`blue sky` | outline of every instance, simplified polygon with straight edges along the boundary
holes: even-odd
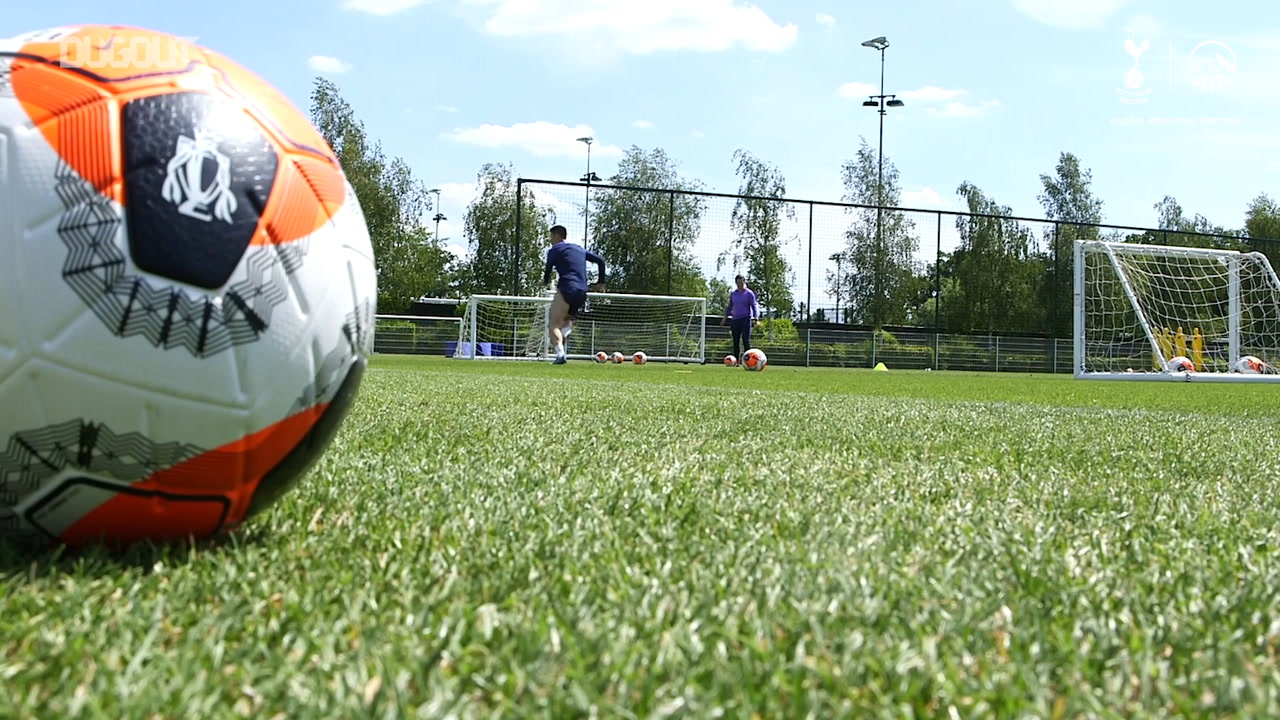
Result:
[[[5,10],[6,35],[63,24],[130,24],[193,37],[258,72],[305,108],[316,75],[331,77],[387,152],[404,158],[427,185],[442,188],[443,236],[457,243],[477,170],[484,162],[511,162],[520,177],[576,180],[585,170],[585,147],[574,138],[593,135],[592,170],[608,178],[623,147],[662,147],[680,162],[680,170],[715,191],[736,192],[732,152],[743,147],[782,169],[792,198],[839,200],[841,161],[853,155],[860,135],[876,143],[877,113],[859,104],[879,81],[879,55],[859,43],[887,35],[886,90],[907,100],[886,118],[885,154],[900,168],[904,207],[956,209],[956,186],[969,180],[1020,216],[1040,217],[1038,175],[1051,171],[1061,151],[1072,151],[1090,168],[1109,223],[1154,225],[1153,204],[1168,194],[1222,226],[1240,227],[1247,202],[1263,191],[1280,197],[1280,16],[1266,0],[1208,4],[1183,0],[927,0],[888,2],[813,0],[469,0],[226,0],[215,4],[148,1],[113,4],[68,0],[49,6],[22,2]],[[1216,53],[1232,63],[1231,70],[1192,72],[1192,60]],[[1127,38],[1140,48],[1137,78]]]

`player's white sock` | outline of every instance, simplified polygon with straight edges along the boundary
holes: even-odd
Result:
[[[572,327],[566,326],[561,328],[562,333],[562,337],[567,340],[568,336],[572,333]]]
[[[565,356],[565,347],[562,345],[556,347],[556,358],[560,358]]]

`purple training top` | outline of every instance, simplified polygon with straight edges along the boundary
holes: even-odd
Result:
[[[751,288],[740,290],[736,289],[730,292],[728,306],[724,314],[732,319],[753,318],[759,318],[759,311],[756,296]]]

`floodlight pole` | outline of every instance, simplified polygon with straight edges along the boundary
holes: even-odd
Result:
[[[883,156],[884,122],[887,106],[901,107],[904,103],[891,94],[886,95],[884,91],[885,81],[885,49],[890,45],[885,37],[881,36],[861,43],[863,46],[879,51],[881,57],[880,94],[872,96],[863,106],[876,107],[880,117],[879,122],[877,200],[876,241],[875,248],[874,293],[876,305],[873,323],[878,328],[882,323],[882,292],[881,285],[883,273],[883,238],[882,219],[884,203],[883,182]]]
[[[589,209],[590,187],[593,181],[599,182],[599,178],[590,171],[590,164],[591,146],[594,140],[592,136],[578,138],[577,141],[585,143],[587,147],[587,165],[586,172],[580,180],[586,183],[586,194],[584,206],[584,235],[583,242],[584,248],[589,249]]]
[[[435,209],[437,211],[433,218],[435,222],[435,233],[434,237],[437,242],[439,241],[439,227],[441,220],[448,220],[442,213],[440,207],[440,199],[441,189],[435,188],[428,191],[430,193],[434,193],[436,196]]]

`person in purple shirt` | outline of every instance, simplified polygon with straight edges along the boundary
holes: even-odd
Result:
[[[735,279],[738,288],[730,293],[727,308],[720,324],[723,325],[725,317],[730,320],[734,348],[733,355],[736,359],[741,360],[741,353],[751,348],[751,336],[752,328],[759,318],[759,309],[756,296],[753,290],[747,287],[746,278],[742,275],[737,275]]]
[[[565,342],[572,329],[573,320],[586,303],[588,291],[604,292],[606,272],[606,267],[604,259],[581,246],[567,242],[567,229],[560,225],[550,228],[551,246],[547,253],[543,282],[544,287],[549,288],[553,269],[558,274],[557,291],[551,305],[548,317],[548,335],[555,352],[554,364],[562,364],[566,362]],[[588,286],[586,265],[588,261],[596,264],[599,271],[598,282]]]

